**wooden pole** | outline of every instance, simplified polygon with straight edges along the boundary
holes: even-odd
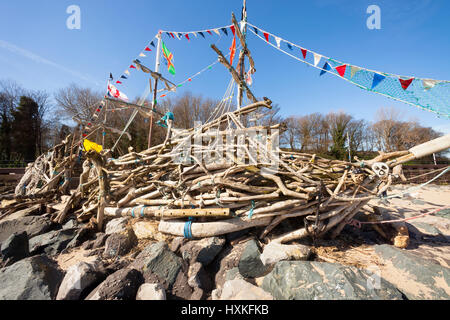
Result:
[[[159,32],[157,36],[158,40],[157,48],[157,52],[155,66],[155,73],[159,72],[160,63],[161,43],[162,38],[161,36],[161,32]],[[155,78],[154,89],[153,94],[152,109],[156,108],[157,101],[156,99],[158,82],[158,78]],[[152,147],[151,146],[152,129],[153,125],[153,113],[152,111],[150,118],[148,141],[148,148]]]
[[[243,27],[242,32],[243,36],[244,42],[246,42],[247,24],[247,23],[246,0],[243,0],[243,4],[241,22],[241,27],[243,23]],[[238,90],[238,109],[240,109],[242,105],[243,92],[244,88],[241,84],[237,83],[239,85]],[[245,64],[244,59],[240,59],[239,72],[239,76],[242,81],[244,81]],[[244,56],[244,53],[246,45],[241,48],[240,56]]]

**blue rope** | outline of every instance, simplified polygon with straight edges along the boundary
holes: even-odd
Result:
[[[252,218],[255,206],[255,203],[253,199],[251,203],[252,206],[248,214],[248,218],[250,219]]]
[[[184,237],[188,239],[192,239],[192,220],[190,219],[185,223],[184,230]]]
[[[134,211],[136,207],[133,207],[131,213],[132,217],[135,218],[135,216]]]
[[[143,219],[144,217],[144,208],[148,206],[146,206],[144,205],[141,209],[140,214]]]

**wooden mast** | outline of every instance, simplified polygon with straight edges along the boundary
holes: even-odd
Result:
[[[161,41],[162,37],[161,35],[161,31],[160,31],[157,36],[158,40],[157,48],[157,52],[155,66],[155,72],[157,73],[159,72],[160,62]],[[157,98],[156,96],[157,94],[158,78],[155,78],[153,93],[152,110],[155,110],[157,102]],[[148,148],[152,147],[151,146],[152,129],[153,125],[153,116],[154,112],[151,112],[149,128],[148,141]],[[150,79],[150,85],[151,83],[151,77]]]

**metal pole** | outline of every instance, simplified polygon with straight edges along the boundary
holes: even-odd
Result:
[[[157,36],[158,40],[157,47],[157,52],[155,66],[155,72],[159,72],[160,63],[160,59],[161,49],[160,51],[162,38],[161,36],[161,32],[160,30]],[[151,146],[152,129],[153,125],[153,116],[154,112],[151,112],[149,128],[148,143],[148,148],[152,147]],[[152,105],[152,109],[156,109],[157,99],[156,100],[157,91],[158,80],[156,77],[155,81],[154,88]]]

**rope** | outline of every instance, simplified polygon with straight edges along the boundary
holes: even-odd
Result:
[[[251,206],[252,206],[248,214],[248,218],[250,219],[252,218],[255,206],[255,202],[253,199],[251,202]]]
[[[350,221],[346,224],[348,224],[360,229],[362,224],[372,224],[370,225],[379,224],[386,224],[399,222],[403,222],[416,219],[432,214],[439,212],[446,209],[450,208],[450,205],[443,207],[432,211],[412,217],[405,218],[403,219],[389,220],[377,221],[375,222],[361,221],[354,219],[350,219]]]
[[[411,180],[424,176],[429,175],[433,173],[438,172],[445,169],[450,168],[450,166],[446,167],[445,167],[434,170],[420,175],[409,178],[406,180]]]
[[[188,239],[192,239],[192,220],[191,218],[185,223],[184,230],[184,237]]]

